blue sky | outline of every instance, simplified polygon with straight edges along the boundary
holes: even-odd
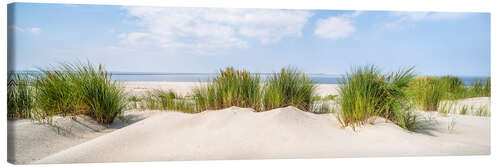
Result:
[[[214,72],[218,69],[230,65],[256,72],[274,72],[285,66],[291,65],[309,73],[343,74],[356,65],[375,64],[385,71],[390,71],[407,66],[414,66],[420,75],[490,76],[490,15],[486,13],[450,13],[428,12],[320,10],[239,9],[201,8],[138,7],[132,6],[84,5],[16,3],[9,5],[8,29],[13,38],[9,40],[10,56],[15,57],[14,70],[31,70],[60,62],[90,61],[96,64],[101,62],[109,71],[134,72]]]

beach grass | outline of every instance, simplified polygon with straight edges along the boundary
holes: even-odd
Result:
[[[489,117],[490,116],[490,112],[486,106],[482,105],[483,106],[479,106],[475,112],[472,114],[475,116],[485,117]]]
[[[111,75],[99,65],[96,69],[92,64],[88,63],[87,65],[79,64],[72,65],[68,64],[64,67],[70,74],[71,79],[76,86],[76,91],[81,98],[83,103],[88,109],[87,114],[101,123],[108,124],[112,123],[116,116],[119,116],[126,107],[126,97],[123,88],[116,82],[111,80]]]
[[[37,76],[34,82],[33,86],[36,92],[33,96],[36,102],[37,110],[32,113],[34,119],[39,120],[43,119],[49,116],[58,115],[69,115],[86,114],[93,118],[99,123],[108,124],[112,123],[115,117],[119,115],[126,107],[126,98],[122,87],[119,86],[117,82],[111,80],[111,75],[100,65],[96,67],[90,63],[86,64],[61,64],[48,69],[40,69],[41,75]]]
[[[260,102],[261,96],[260,77],[245,70],[237,70],[232,67],[228,67],[224,69],[221,69],[216,77],[209,83],[207,85],[198,87],[193,90],[193,97],[196,106],[194,110],[200,111],[217,109],[221,109],[233,106],[253,108],[257,111],[261,111],[261,104]]]
[[[437,77],[425,76],[427,77],[420,77],[413,79],[410,85],[409,91],[412,96],[414,101],[418,104],[418,106],[421,110],[428,111],[437,111],[439,106],[440,101],[444,98],[446,91],[445,92],[446,87],[440,79]]]
[[[171,90],[166,91],[160,90],[153,90],[155,91],[148,92],[146,96],[140,98],[135,96],[130,97],[129,100],[135,108],[132,109],[137,109],[137,108],[145,110],[145,109],[156,110],[173,110],[182,112],[187,113],[196,113],[193,101],[189,98],[178,95]]]
[[[288,67],[286,68],[282,68],[280,73],[274,73],[268,78],[266,83],[264,87],[263,96],[263,105],[265,110],[271,110],[271,109],[289,106],[293,106],[304,111],[309,111],[312,107],[314,95],[313,94],[316,88],[315,83],[311,81],[309,77],[306,74],[299,71],[296,68]]]
[[[67,115],[73,114],[78,111],[87,110],[83,104],[83,99],[77,90],[77,85],[71,80],[75,78],[76,73],[69,71],[64,66],[64,64],[57,67],[53,67],[49,69],[40,69],[41,73],[34,82],[34,86],[36,90],[35,98],[38,109],[34,114],[38,117],[43,118],[47,116],[58,115],[58,114]]]
[[[405,90],[408,88],[410,83],[415,76],[412,68],[401,69],[400,71],[389,74],[383,75],[378,68],[373,65],[353,68],[350,72],[345,75],[342,80],[339,88],[341,109],[338,115],[341,125],[354,127],[365,124],[371,118],[375,116],[380,116],[390,120],[405,129],[410,130],[415,129],[418,119],[416,114],[409,111],[412,107],[409,96]]]
[[[470,97],[490,97],[491,95],[491,80],[489,77],[485,77],[487,78],[479,79],[475,82],[474,81],[470,87]]]
[[[7,96],[7,110],[9,118],[31,118],[31,113],[35,106],[34,92],[32,84],[33,80],[30,75],[9,73],[8,75]]]
[[[425,76],[421,77],[418,77],[413,80],[410,85],[409,91],[412,97],[412,100],[418,105],[419,109],[426,111],[437,111],[441,112],[446,111],[448,107],[451,105],[446,103],[442,104],[440,103],[444,100],[451,100],[451,101],[468,98],[477,97],[487,97],[491,96],[491,82],[489,78],[479,79],[475,82],[473,82],[470,86],[466,86],[458,77],[454,76],[445,76],[441,77],[429,76]]]

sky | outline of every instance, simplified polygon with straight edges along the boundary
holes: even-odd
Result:
[[[452,13],[430,12],[380,11],[258,9],[155,7],[133,6],[57,4],[23,3],[16,3],[8,5],[8,52],[13,70],[34,70],[66,62],[72,63],[89,61],[95,64],[103,64],[108,71],[120,72],[213,73],[218,69],[230,66],[255,72],[277,72],[281,67],[292,66],[308,73],[344,74],[354,67],[372,64],[387,72],[406,67],[414,66],[418,75],[490,76],[490,13]]]

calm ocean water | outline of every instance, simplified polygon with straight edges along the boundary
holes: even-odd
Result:
[[[214,74],[187,74],[179,73],[145,74],[141,74],[115,73],[112,75],[112,79],[118,81],[158,81],[181,82],[207,82],[216,75]],[[321,84],[338,84],[342,77],[341,75],[323,74],[309,74],[310,78],[315,82]],[[470,85],[471,83],[476,81],[479,79],[485,77],[459,77],[466,85]],[[260,74],[262,80],[264,80],[271,74]]]

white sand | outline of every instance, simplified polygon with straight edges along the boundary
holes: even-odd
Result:
[[[191,94],[192,89],[201,85],[205,85],[207,83],[199,82],[121,82],[122,86],[124,86],[127,93],[138,96],[145,95],[149,91],[156,89],[166,91],[171,90],[183,96]],[[334,95],[338,94],[337,91],[338,84],[318,84],[316,95],[323,96]]]
[[[19,164],[29,163],[58,152],[82,143],[120,128],[124,127],[158,113],[160,111],[129,111],[125,112],[123,121],[117,118],[110,126],[104,126],[99,124],[87,116],[78,116],[73,119],[70,117],[53,117],[53,121],[51,125],[44,123],[39,123],[24,119],[12,120],[8,120],[8,162]]]
[[[265,112],[257,113],[250,109],[232,107],[227,109],[215,111],[209,111],[198,114],[187,114],[175,112],[165,112],[71,148],[47,157],[34,163],[72,163],[105,162],[156,161],[181,160],[251,159],[290,158],[372,157],[377,156],[419,156],[442,155],[486,155],[490,153],[490,119],[486,117],[460,116],[453,117],[456,121],[455,130],[451,131],[447,128],[452,117],[440,117],[435,120],[438,124],[422,133],[408,133],[392,123],[385,122],[380,119],[374,124],[359,129],[355,133],[351,128],[340,129],[334,114],[327,114],[319,115],[301,111],[293,107],[281,108]]]

